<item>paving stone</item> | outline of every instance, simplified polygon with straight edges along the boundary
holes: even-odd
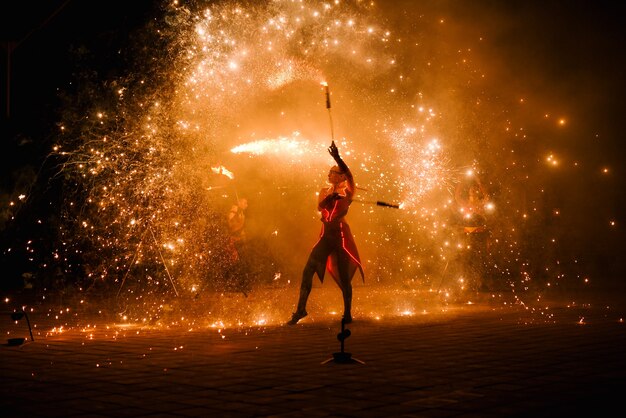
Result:
[[[546,417],[579,416],[588,410],[596,415],[613,408],[624,413],[622,401],[626,378],[626,325],[623,321],[626,304],[612,304],[609,311],[598,294],[598,302],[572,308],[558,301],[551,302],[550,315],[534,314],[520,306],[484,305],[453,307],[451,315],[439,315],[431,321],[425,316],[400,317],[382,322],[366,319],[350,324],[352,335],[346,342],[346,350],[366,364],[323,363],[339,350],[336,319],[314,319],[291,328],[282,324],[221,331],[170,327],[138,329],[131,332],[112,332],[106,317],[82,318],[91,328],[67,325],[61,334],[42,331],[55,321],[31,315],[31,322],[37,323],[36,340],[19,346],[0,345],[0,396],[4,416],[69,417],[164,417],[173,416],[234,417],[483,417]],[[0,323],[0,332],[13,337],[19,331],[12,322]]]

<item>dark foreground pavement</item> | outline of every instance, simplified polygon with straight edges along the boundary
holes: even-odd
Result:
[[[1,416],[116,417],[120,416],[289,417],[402,417],[517,417],[626,416],[626,326],[623,322],[623,307],[599,301],[587,304],[553,303],[548,310],[524,306],[476,305],[452,309],[446,315],[401,317],[385,321],[355,318],[344,349],[365,364],[322,363],[340,350],[337,321],[307,321],[292,327],[281,325],[206,330],[126,328],[98,322],[58,333],[52,332],[19,346],[9,346],[6,339],[0,347]],[[9,319],[0,323],[0,329],[9,337],[29,335],[25,322],[12,323]]]

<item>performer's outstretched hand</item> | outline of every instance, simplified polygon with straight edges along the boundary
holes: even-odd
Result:
[[[339,158],[340,158],[338,149],[335,144],[333,140],[328,150],[331,156],[336,160]]]

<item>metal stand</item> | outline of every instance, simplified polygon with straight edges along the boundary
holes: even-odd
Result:
[[[32,343],[34,341],[34,337],[32,331],[31,325],[27,313],[23,310],[21,311],[17,311],[11,312],[11,319],[14,321],[18,321],[25,317],[28,325],[30,337]],[[21,345],[25,342],[26,338],[9,338],[8,341],[8,345],[12,346]]]
[[[335,352],[332,357],[322,362],[321,364],[325,364],[331,362],[342,364],[347,364],[356,363],[365,364],[364,362],[353,357],[351,353],[344,351],[344,344],[345,340],[351,335],[351,331],[349,329],[345,329],[345,322],[342,317],[341,324],[341,332],[337,334],[337,338],[340,342],[340,352]]]

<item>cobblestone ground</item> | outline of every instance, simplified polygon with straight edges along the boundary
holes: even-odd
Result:
[[[310,314],[296,326],[273,323],[228,327],[142,326],[121,324],[101,316],[81,317],[79,323],[59,330],[50,311],[32,312],[29,318],[35,336],[31,342],[25,318],[14,322],[6,311],[0,329],[8,337],[0,349],[0,396],[3,416],[38,417],[198,416],[211,417],[365,417],[523,417],[622,416],[626,411],[622,399],[626,383],[626,330],[624,322],[624,306],[614,294],[606,297],[580,298],[581,302],[542,302],[541,307],[485,301],[473,304],[450,304],[439,313],[425,312],[379,318],[357,314],[344,348],[356,361],[345,364],[330,360],[341,350],[337,335],[340,330],[339,316]],[[10,346],[8,338],[27,337],[25,344]],[[313,289],[322,297],[324,291]]]

